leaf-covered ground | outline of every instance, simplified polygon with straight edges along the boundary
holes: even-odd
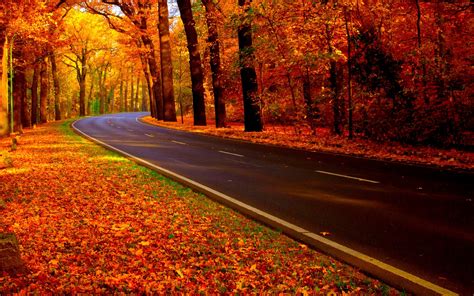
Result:
[[[216,129],[212,122],[206,126],[193,126],[192,118],[188,117],[184,117],[184,123],[178,122],[168,122],[158,121],[148,116],[142,119],[147,123],[182,130],[235,139],[239,139],[259,143],[269,144],[313,151],[318,151],[351,155],[383,160],[402,162],[425,165],[454,169],[472,170],[474,166],[474,152],[451,149],[441,149],[433,147],[419,146],[414,146],[391,142],[392,143],[380,143],[368,140],[360,139],[348,140],[346,136],[337,136],[333,134],[326,128],[318,128],[317,135],[312,135],[310,131],[304,128],[296,129],[290,126],[282,126],[266,125],[264,132],[244,132],[243,124],[233,122],[229,123],[230,128],[220,129]]]
[[[6,207],[0,210],[0,232],[13,232],[18,236],[22,257],[30,273],[12,277],[0,273],[0,295],[15,292],[56,293],[154,293],[158,292],[209,293],[296,293],[325,294],[329,292],[362,294],[398,294],[395,290],[362,274],[355,269],[319,253],[255,222],[149,170],[87,141],[74,134],[66,123],[53,123],[28,131],[22,136],[17,150],[8,154],[13,167],[0,170],[0,198],[6,202]],[[0,150],[8,149],[9,139],[1,139]]]

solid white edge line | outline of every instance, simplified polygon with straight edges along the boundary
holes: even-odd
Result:
[[[188,144],[183,142],[172,140],[171,142],[182,145],[188,145]]]
[[[239,157],[244,157],[244,155],[233,153],[225,151],[220,150],[217,152],[224,154],[226,154]]]
[[[315,170],[315,172],[319,173],[324,174],[341,177],[351,179],[357,180],[359,181],[372,183],[377,184],[381,182],[377,181],[356,177],[340,174],[324,171],[319,170]]]
[[[171,178],[177,181],[179,180],[184,183],[202,191],[202,192],[211,194],[252,213],[278,225],[283,226],[301,236],[316,241],[341,253],[350,255],[361,261],[372,265],[382,270],[382,272],[387,278],[387,272],[395,275],[409,283],[415,284],[418,289],[422,288],[427,292],[442,295],[460,295],[419,277],[369,256],[328,239],[284,220],[253,207],[218,191],[169,170],[142,159],[110,145],[84,133],[75,126],[76,121],[72,123],[72,127],[83,136],[127,157],[141,164],[155,169],[159,172],[165,173]],[[378,276],[381,277],[380,273]]]

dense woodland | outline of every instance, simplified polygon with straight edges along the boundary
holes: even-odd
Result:
[[[214,124],[219,128],[225,128],[228,122],[244,121],[246,131],[261,131],[267,125],[283,125],[316,138],[322,129],[328,129],[336,136],[446,146],[471,146],[474,129],[473,72],[473,4],[467,1],[365,0],[316,1],[312,0],[179,0],[172,2],[161,0],[1,0],[0,5],[0,54],[1,59],[0,110],[0,136],[42,123],[72,117],[117,112],[149,110],[155,119],[174,122],[182,116],[193,116],[194,125]]]

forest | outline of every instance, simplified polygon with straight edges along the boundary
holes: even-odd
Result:
[[[231,122],[243,122],[247,132],[260,132],[267,126],[284,126],[316,138],[323,129],[335,136],[445,147],[472,147],[474,130],[473,71],[473,4],[466,1],[296,0],[180,0],[169,2],[162,0],[4,0],[0,4],[0,137],[41,123],[75,117],[118,112],[148,111],[158,120],[174,122],[189,115],[197,126],[209,124],[223,129]]]

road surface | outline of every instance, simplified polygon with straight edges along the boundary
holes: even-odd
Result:
[[[249,143],[193,134],[144,124],[137,119],[147,113],[123,113],[111,115],[84,118],[75,123],[75,127],[86,134],[112,146],[198,182],[287,221],[316,233],[325,233],[327,238],[463,295],[473,295],[474,288],[474,174],[443,171],[434,169],[325,153],[316,153]]]

